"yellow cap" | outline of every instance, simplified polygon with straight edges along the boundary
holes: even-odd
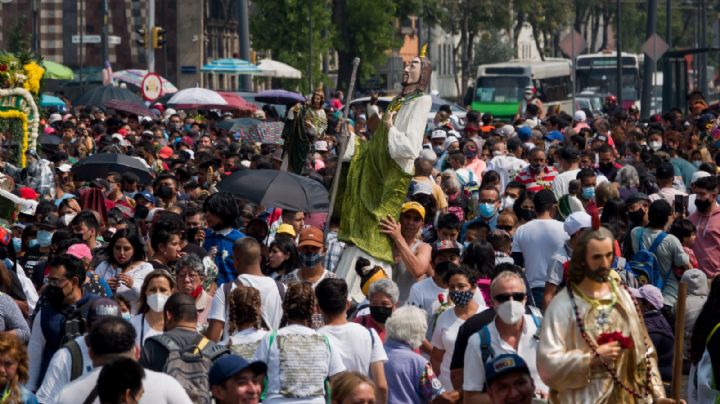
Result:
[[[376,267],[374,273],[370,277],[365,280],[363,279],[361,282],[361,287],[362,293],[366,296],[368,296],[369,288],[371,284],[378,280],[382,279],[389,278],[384,270],[380,267]]]
[[[401,214],[411,210],[418,212],[423,220],[425,219],[425,210],[423,206],[419,203],[414,201],[408,201],[403,204],[401,208]]]
[[[278,226],[276,233],[279,234],[283,233],[288,234],[295,238],[296,234],[296,233],[292,225],[288,224],[282,224]]]

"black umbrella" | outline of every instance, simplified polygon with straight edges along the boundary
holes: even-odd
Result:
[[[116,153],[98,153],[76,163],[71,170],[75,177],[84,180],[93,180],[97,178],[104,178],[111,172],[123,173],[128,171],[133,172],[138,175],[141,183],[145,184],[151,182],[153,178],[153,174],[145,161],[139,158]]]
[[[112,100],[130,101],[139,104],[144,105],[143,100],[138,96],[129,90],[123,88],[111,86],[102,86],[100,87],[96,87],[88,91],[81,95],[74,101],[74,105],[105,107],[105,102]]]
[[[59,145],[62,141],[62,139],[58,136],[45,134],[41,134],[38,138],[38,143],[43,146],[55,146]]]
[[[219,191],[228,192],[240,198],[268,207],[275,207],[297,211],[312,212],[329,211],[329,201],[328,192],[324,185],[315,180],[282,171],[267,169],[241,169],[221,181],[218,186]]]

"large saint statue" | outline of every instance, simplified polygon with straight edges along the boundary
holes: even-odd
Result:
[[[542,379],[550,388],[549,403],[650,403],[675,402],[666,398],[658,368],[657,354],[649,337],[638,306],[611,268],[613,257],[613,236],[607,229],[598,226],[596,230],[587,230],[578,241],[570,262],[568,286],[555,296],[546,310],[540,334],[537,362],[538,371]]]
[[[297,174],[304,174],[303,170],[312,167],[310,160],[314,152],[313,147],[315,140],[322,140],[326,132],[328,121],[323,107],[324,97],[322,87],[314,91],[308,105],[296,104],[288,113],[288,119],[283,131],[284,147],[284,158],[282,169]]]
[[[401,92],[388,106],[381,120],[377,115],[368,118],[368,122],[378,122],[370,141],[362,142],[352,134],[342,161],[351,161],[343,184],[344,192],[337,194],[340,201],[340,220],[339,239],[349,243],[338,266],[338,276],[345,277],[352,289],[351,296],[359,298],[359,281],[354,270],[355,262],[359,256],[364,256],[376,265],[382,265],[390,275],[394,261],[392,240],[380,231],[380,222],[389,216],[396,219],[405,200],[414,169],[414,162],[421,152],[425,127],[431,106],[431,97],[423,92],[429,85],[432,68],[430,60],[422,53],[405,64]]]

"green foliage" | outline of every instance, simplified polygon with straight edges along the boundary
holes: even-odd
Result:
[[[23,141],[23,127],[21,119],[0,119],[0,133],[4,135],[7,140],[8,138],[12,150],[10,162],[16,165],[20,163],[19,150],[21,149],[16,145],[21,145]]]
[[[250,27],[254,48],[271,50],[273,59],[286,63],[303,71],[303,79],[300,83],[300,90],[306,93],[310,91],[308,80],[308,65],[312,62],[313,88],[324,79],[321,75],[321,67],[322,55],[330,52],[334,31],[331,19],[331,7],[329,1],[323,0],[263,0],[253,4],[250,19]],[[297,80],[289,80],[280,82],[289,87],[298,84]],[[310,59],[310,41],[312,41],[312,61]],[[310,16],[312,16],[312,34],[310,30]]]
[[[478,66],[484,64],[508,62],[508,61],[516,56],[516,51],[514,47],[500,36],[499,32],[494,31],[483,34],[480,40],[475,47],[475,51],[474,66]]]

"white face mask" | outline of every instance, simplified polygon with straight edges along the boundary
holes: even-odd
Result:
[[[154,294],[150,294],[146,296],[146,301],[151,310],[158,313],[162,312],[166,303],[169,298],[166,294],[156,293]]]
[[[60,219],[62,223],[66,226],[69,226],[72,220],[75,218],[76,214],[74,213],[69,213],[62,215],[62,217]]]
[[[515,202],[515,198],[513,198],[510,196],[505,196],[502,200],[502,208],[503,210],[512,208]]]
[[[650,148],[654,151],[656,151],[660,150],[662,146],[662,142],[656,141],[652,142],[649,142],[648,144]]]
[[[508,300],[497,307],[496,312],[497,314],[503,322],[509,325],[513,325],[518,323],[522,318],[525,312],[525,307],[523,302],[516,301],[512,300]]]

